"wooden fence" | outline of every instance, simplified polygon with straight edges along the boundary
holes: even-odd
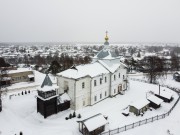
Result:
[[[179,102],[180,98],[180,89],[169,87],[171,86],[164,85],[163,86],[168,88],[176,92],[179,96],[176,102],[175,103],[168,112],[163,114],[159,115],[149,118],[142,120],[139,121],[128,125],[126,125],[122,127],[111,130],[110,130],[106,132],[101,133],[100,135],[112,135],[120,133],[134,128],[142,125],[147,124],[151,122],[157,121],[158,120],[163,119],[170,115],[170,114],[177,104]],[[137,79],[133,78],[130,78],[131,80],[145,82],[145,83],[149,83],[148,81],[144,80]]]

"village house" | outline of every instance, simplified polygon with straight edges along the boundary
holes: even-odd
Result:
[[[115,53],[115,52],[110,49],[108,39],[107,32],[106,34],[104,48],[93,58],[93,62],[89,64],[84,65],[74,66],[73,67],[62,72],[57,74],[57,84],[59,87],[58,93],[61,94],[66,92],[70,97],[71,99],[71,108],[75,110],[76,110],[89,105],[93,105],[99,102],[108,97],[112,97],[118,94],[123,94],[125,90],[127,90],[128,86],[127,73],[127,66],[121,62],[120,63],[120,59]]]

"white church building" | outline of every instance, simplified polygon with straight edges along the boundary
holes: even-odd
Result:
[[[120,58],[115,54],[115,52],[110,49],[108,39],[109,39],[106,32],[104,47],[93,59],[93,62],[89,64],[84,65],[74,66],[71,68],[57,74],[57,84],[59,87],[58,93],[61,94],[67,92],[71,99],[71,108],[75,110],[77,110],[83,108],[83,107],[95,104],[106,98],[115,96],[116,95],[120,93],[122,94],[126,90],[127,90],[128,85],[127,74],[127,69],[126,65],[120,62]]]

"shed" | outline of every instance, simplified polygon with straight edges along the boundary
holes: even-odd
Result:
[[[84,135],[96,135],[101,133],[105,130],[105,126],[108,122],[105,118],[100,112],[99,114],[97,114],[93,116],[83,120],[79,121],[77,121],[79,124],[79,131]]]
[[[160,107],[162,102],[164,101],[156,96],[152,95],[151,95],[147,97],[147,100],[150,101],[150,102],[149,106],[154,108],[155,109],[159,108]]]
[[[133,102],[133,103],[129,105],[129,112],[133,112],[135,115],[139,116],[140,114],[145,112],[145,110],[146,112],[149,107],[149,103],[151,103],[146,99],[141,99],[143,100],[139,100],[135,102]]]
[[[154,95],[161,99],[165,102],[166,102],[170,103],[173,99],[172,95],[173,97],[173,94],[169,92],[162,90],[164,91],[159,91],[161,92],[157,94],[157,93]]]

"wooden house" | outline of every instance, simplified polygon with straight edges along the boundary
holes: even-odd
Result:
[[[147,99],[150,103],[149,102],[149,106],[155,109],[159,108],[160,107],[162,102],[163,102],[163,100],[159,98],[154,95],[151,95],[147,97]]]
[[[79,123],[79,131],[84,135],[97,135],[101,133],[105,130],[105,126],[108,122],[102,114],[99,114],[95,115],[86,119],[80,121],[76,121]]]
[[[138,115],[145,113],[143,112],[147,111],[148,107],[149,109],[149,104],[150,102],[146,99],[142,99],[144,100],[141,100],[134,102],[133,103],[129,105],[129,112],[133,112],[136,116],[140,116]]]

